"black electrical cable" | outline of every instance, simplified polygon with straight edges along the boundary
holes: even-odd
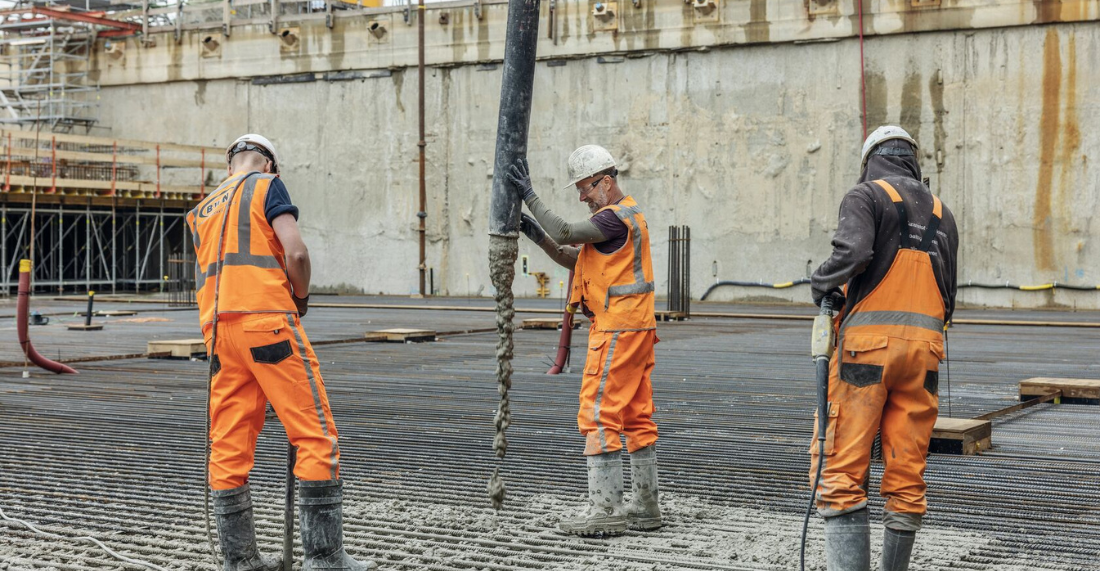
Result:
[[[814,507],[816,496],[816,491],[819,486],[825,460],[825,446],[829,412],[828,394],[829,364],[831,355],[827,354],[813,355],[815,367],[815,379],[817,395],[817,427],[818,461],[803,524],[800,552],[800,562],[801,570],[805,571],[805,554],[809,519]],[[827,297],[822,300],[820,311],[820,315],[829,317],[829,324],[830,350],[832,344],[831,333],[833,309],[831,299]],[[815,326],[814,337],[818,334]]]

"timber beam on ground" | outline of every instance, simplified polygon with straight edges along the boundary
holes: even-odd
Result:
[[[936,453],[962,455],[972,455],[977,454],[984,450],[989,450],[992,446],[991,442],[992,424],[989,420],[963,419],[941,417],[936,420],[930,445],[930,452]]]
[[[1037,377],[1021,381],[1019,385],[1020,401],[1029,401],[1044,398],[1048,398],[1053,394],[1058,394],[1054,404],[1077,404],[1100,405],[1100,379],[1082,379]]]

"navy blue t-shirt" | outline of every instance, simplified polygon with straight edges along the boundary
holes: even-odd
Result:
[[[289,212],[297,221],[299,214],[299,209],[292,203],[285,185],[279,178],[274,178],[271,182],[265,200],[265,215],[269,225],[276,217]]]

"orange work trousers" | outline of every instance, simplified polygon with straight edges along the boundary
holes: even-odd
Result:
[[[211,326],[205,327],[204,334],[215,372],[210,393],[211,447],[209,486],[215,490],[232,489],[244,485],[253,466],[257,438],[264,425],[266,405],[269,401],[284,427],[289,440],[298,449],[294,474],[301,480],[337,480],[339,473],[338,434],[330,409],[316,356],[295,313],[231,314],[219,315],[217,347],[211,352]]]
[[[851,512],[866,507],[871,452],[876,433],[881,433],[884,468],[880,492],[885,499],[886,520],[893,514],[923,515],[927,509],[923,476],[932,432],[938,413],[938,364],[943,355],[943,343],[852,333],[842,338],[843,348],[835,353],[831,362],[828,396],[830,406],[825,445],[826,459],[816,497],[818,510],[822,516],[829,517]],[[817,467],[818,457],[817,422],[811,448],[811,486]]]
[[[586,438],[585,455],[597,455],[622,449],[621,436],[625,434],[629,453],[653,445],[658,437],[658,428],[651,418],[654,412],[651,377],[655,364],[654,346],[658,341],[655,330],[610,332],[591,330],[589,336],[589,349],[583,374],[578,415],[578,428]]]

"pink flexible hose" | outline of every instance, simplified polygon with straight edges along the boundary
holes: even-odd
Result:
[[[44,357],[36,351],[29,340],[28,327],[31,264],[31,260],[21,260],[18,290],[17,319],[17,327],[19,342],[27,358],[37,366],[54,373],[78,374],[77,371],[63,364],[51,360]]]

